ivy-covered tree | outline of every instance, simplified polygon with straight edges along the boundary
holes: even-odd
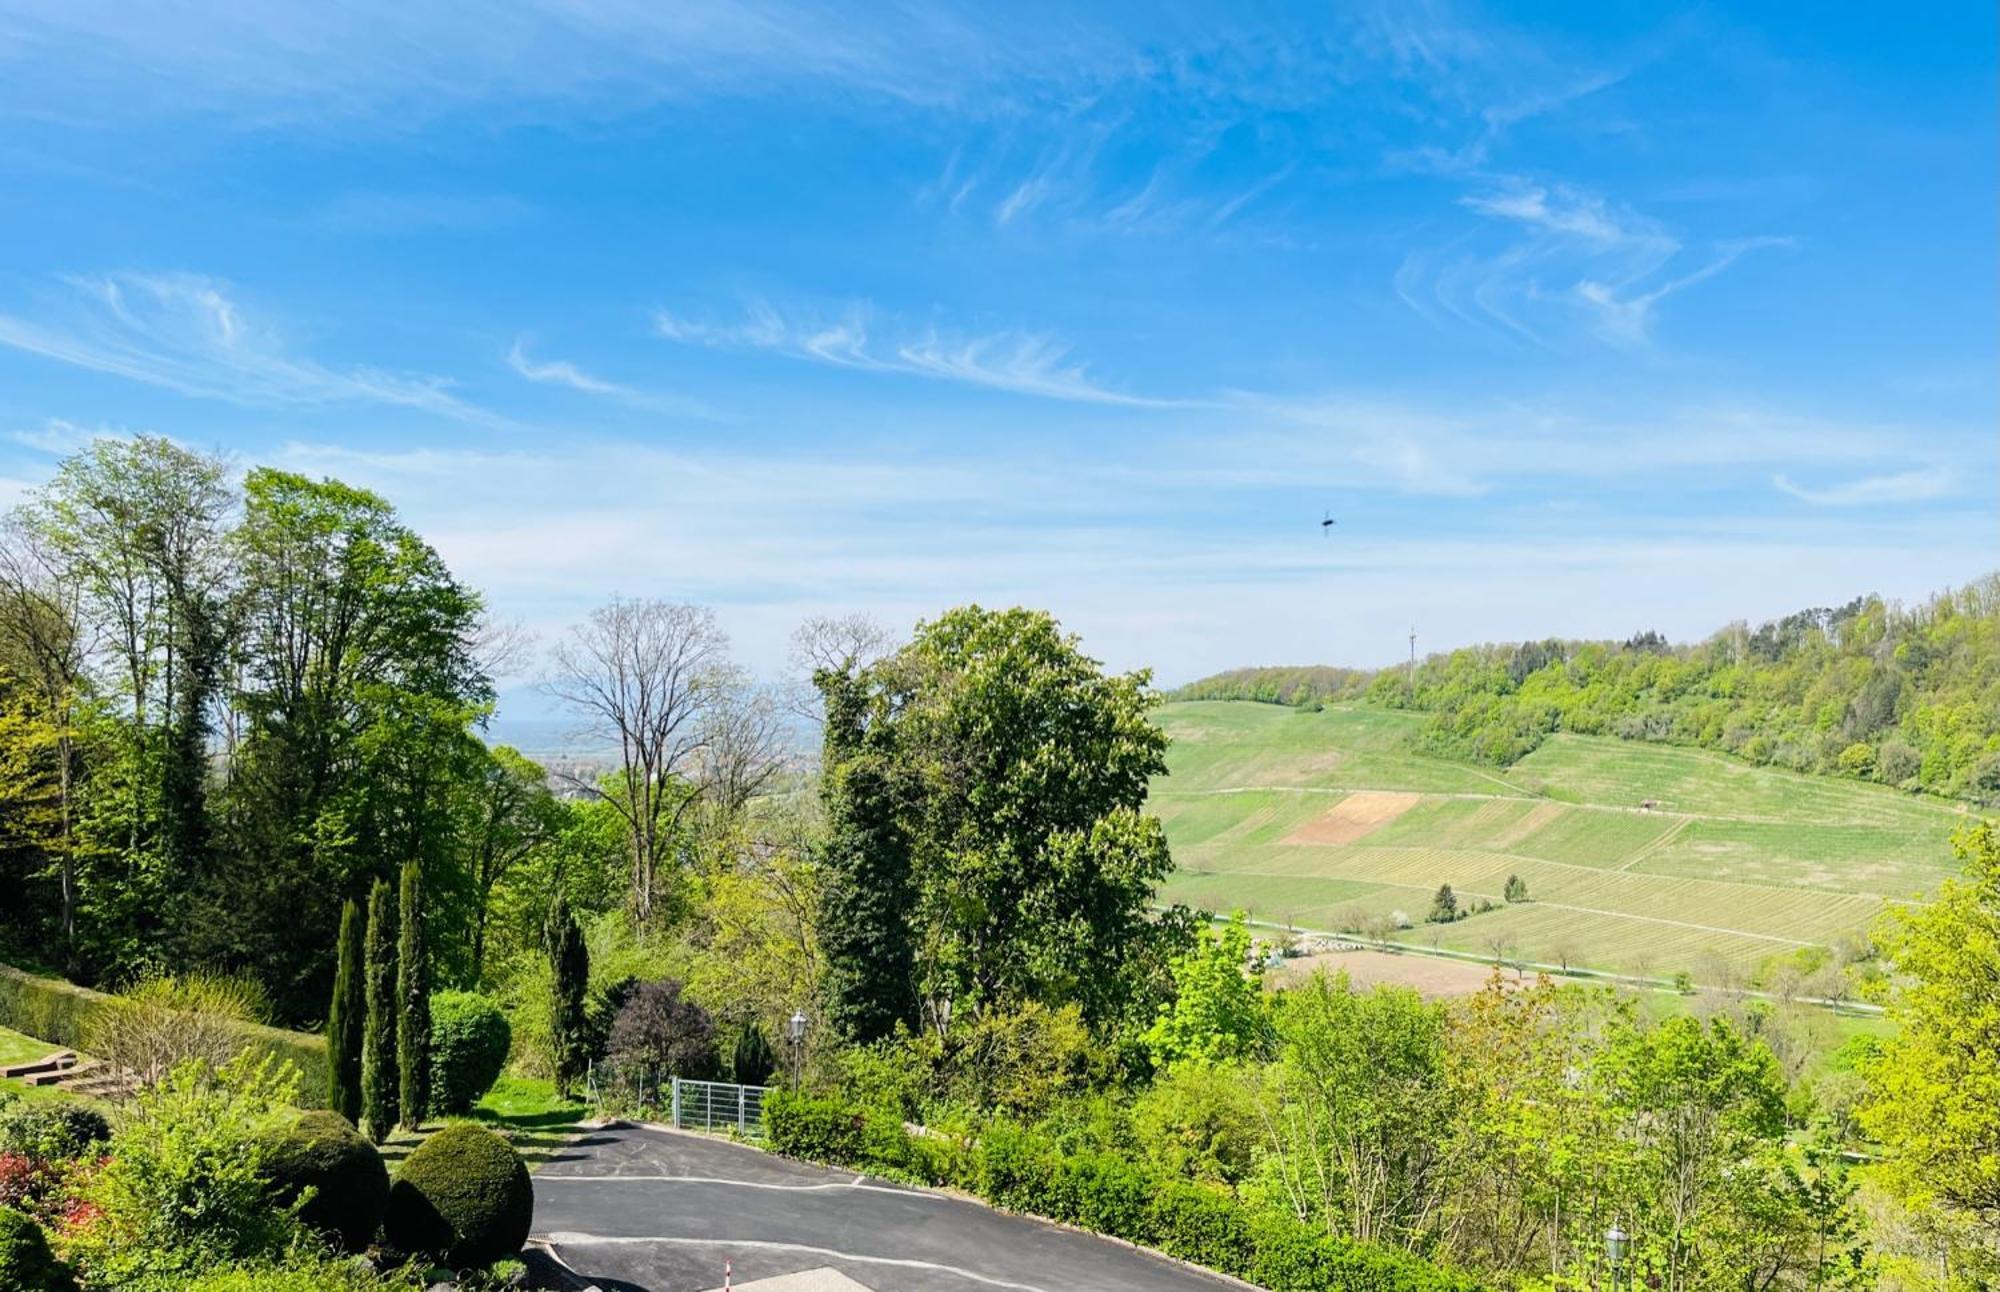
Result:
[[[366,934],[363,911],[356,901],[350,898],[343,907],[340,927],[334,991],[328,1008],[326,1035],[328,1054],[328,1107],[359,1126],[362,1116],[362,1058],[367,1012],[367,989],[364,963]]]
[[[560,890],[551,905],[544,939],[553,977],[551,1028],[553,1078],[559,1094],[572,1097],[585,1068],[588,1027],[585,1004],[589,973],[589,958],[582,931]]]
[[[406,1125],[417,1128],[430,1104],[430,975],[421,869],[416,861],[405,862],[401,872],[397,998],[400,1006],[397,1017],[397,1040],[399,1107]]]
[[[908,837],[897,815],[897,775],[889,726],[855,674],[822,669],[814,678],[826,707],[821,792],[827,825],[821,852],[819,939],[826,966],[829,1022],[841,1035],[864,1044],[889,1037],[900,1023],[915,1025],[918,1017],[913,918],[914,894]]]
[[[366,1007],[362,1056],[362,1127],[377,1144],[385,1140],[398,1121],[399,1093],[397,1038],[397,914],[395,897],[387,880],[377,880],[370,891],[365,949]]]

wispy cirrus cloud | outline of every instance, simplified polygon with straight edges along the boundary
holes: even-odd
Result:
[[[599,377],[566,360],[535,359],[528,351],[529,338],[522,336],[515,339],[505,356],[509,367],[525,380],[539,384],[560,386],[642,410],[696,416],[711,416],[710,412],[697,401],[648,391]]]
[[[755,301],[738,321],[716,323],[661,310],[654,314],[654,331],[665,340],[718,348],[759,350],[842,368],[950,381],[1028,396],[1081,403],[1153,408],[1186,406],[1187,401],[1134,394],[1103,384],[1060,342],[1044,334],[1014,329],[967,335],[930,327],[918,329],[895,327],[886,339],[876,332],[868,309],[854,304],[832,318],[785,312],[764,301]]]
[[[1957,474],[1945,467],[1933,467],[1864,477],[1815,488],[1799,484],[1783,474],[1775,476],[1772,483],[1779,491],[1812,505],[1828,507],[1871,506],[1928,501],[1948,496],[1956,490]]]
[[[1395,277],[1395,289],[1408,305],[1436,323],[1446,317],[1547,346],[1579,325],[1600,340],[1631,349],[1649,344],[1661,302],[1720,273],[1756,250],[1794,245],[1790,237],[1762,236],[1723,240],[1697,250],[1656,220],[1579,186],[1500,176],[1457,202],[1486,221],[1444,249],[1410,252]]]
[[[335,367],[292,354],[275,328],[241,308],[225,283],[195,274],[122,274],[62,278],[66,291],[50,318],[34,319],[0,312],[0,346],[191,396],[250,407],[295,408],[342,404],[370,404],[413,409],[469,424],[502,425],[506,420],[456,396],[444,378],[386,371],[366,366]]]

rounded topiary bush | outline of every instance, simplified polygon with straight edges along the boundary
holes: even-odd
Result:
[[[526,1166],[512,1147],[497,1134],[471,1123],[458,1123],[439,1131],[410,1154],[397,1172],[385,1220],[385,1236],[396,1248],[437,1258],[457,1269],[482,1267],[518,1252],[527,1238],[532,1220],[533,1190]]]
[[[0,1287],[15,1292],[75,1292],[76,1285],[67,1268],[55,1256],[40,1225],[32,1218],[13,1208],[0,1207]]]
[[[499,1005],[486,996],[471,992],[452,991],[435,994],[431,1000],[432,1112],[444,1115],[464,1115],[500,1076],[511,1046],[511,1029]]]
[[[324,1109],[306,1113],[267,1139],[263,1169],[279,1202],[289,1205],[311,1188],[314,1192],[298,1213],[300,1220],[347,1251],[360,1251],[372,1240],[381,1223],[391,1186],[387,1170],[377,1149],[339,1114]]]

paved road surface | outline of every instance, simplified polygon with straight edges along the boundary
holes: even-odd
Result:
[[[877,1292],[1073,1292],[1215,1292],[1235,1285],[1134,1249],[1026,1219],[1005,1216],[973,1203],[789,1161],[711,1137],[621,1126],[589,1133],[535,1174],[535,1232],[571,1269],[610,1292],[701,1292],[721,1286],[724,1259],[733,1261],[736,1282],[830,1268]]]

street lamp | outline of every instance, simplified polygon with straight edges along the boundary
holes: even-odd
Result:
[[[1614,1223],[1606,1235],[1606,1252],[1612,1276],[1612,1292],[1616,1292],[1620,1286],[1627,1258],[1630,1251],[1630,1235],[1625,1232],[1619,1224]]]
[[[802,1066],[802,1052],[807,1028],[808,1020],[802,1010],[795,1010],[787,1025],[787,1035],[792,1051],[794,1075],[794,1092],[799,1089]]]

